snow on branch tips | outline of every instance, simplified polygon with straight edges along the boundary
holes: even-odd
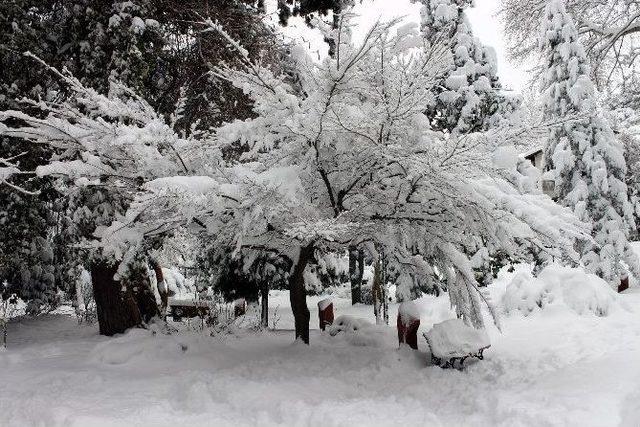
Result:
[[[12,176],[30,174],[30,173],[21,171],[18,166],[14,161],[16,159],[25,155],[26,153],[24,152],[8,158],[0,158],[0,185],[5,185],[14,190],[24,194],[34,196],[39,194],[39,191],[30,191],[8,181]],[[2,132],[3,123],[0,123],[0,135]]]
[[[438,82],[449,67],[451,56],[442,46],[407,41],[414,35],[413,30],[394,23],[376,23],[358,46],[353,44],[345,31],[339,39],[340,64],[337,55],[315,63],[298,50],[293,66],[300,88],[294,88],[256,63],[244,70],[219,70],[220,74],[252,97],[257,118],[223,124],[215,133],[222,145],[241,141],[247,144],[246,162],[232,168],[245,184],[239,184],[240,210],[226,225],[225,231],[241,230],[233,240],[247,246],[273,247],[285,252],[296,246],[321,250],[340,250],[353,242],[367,240],[375,242],[397,268],[422,282],[436,287],[439,279],[433,270],[452,272],[447,281],[453,303],[467,322],[481,327],[478,289],[472,274],[460,262],[481,243],[515,253],[527,246],[571,254],[575,237],[585,238],[586,227],[544,195],[524,193],[500,170],[490,164],[496,141],[513,130],[455,136],[433,130],[424,113],[434,105]],[[263,82],[255,76],[270,76],[274,91],[264,90]],[[440,251],[441,245],[449,245],[456,250]],[[515,162],[509,172],[518,175]]]

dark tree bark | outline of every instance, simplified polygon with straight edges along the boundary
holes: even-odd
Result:
[[[305,344],[309,344],[309,330],[310,314],[306,302],[306,292],[303,273],[308,263],[312,260],[314,253],[314,248],[312,243],[307,246],[301,247],[299,256],[297,262],[294,266],[293,271],[289,278],[290,301],[294,317],[295,327],[295,335],[296,339],[301,339]]]
[[[96,306],[100,334],[110,336],[124,332],[128,329],[142,324],[142,318],[138,306],[130,289],[124,286],[118,281],[114,280],[114,276],[117,271],[117,264],[112,265],[102,260],[94,262],[91,266],[91,275]]]
[[[268,307],[269,295],[269,287],[267,281],[263,281],[261,288],[261,325],[266,328],[268,327],[268,321],[269,311]]]
[[[354,246],[349,246],[349,273],[351,288],[352,305],[362,302],[361,291],[361,286],[364,269],[364,252],[360,249]]]
[[[169,290],[167,285],[164,280],[164,276],[160,264],[155,259],[151,259],[150,262],[151,266],[154,270],[156,277],[157,287],[159,295],[160,295],[161,303],[160,311],[163,318],[166,320],[166,315],[168,304]]]
[[[127,289],[131,290],[134,299],[138,307],[142,321],[146,324],[155,318],[159,318],[161,314],[157,303],[156,298],[151,286],[151,282],[147,268],[146,259],[136,258],[132,262],[128,267],[128,273],[126,278],[123,282]]]

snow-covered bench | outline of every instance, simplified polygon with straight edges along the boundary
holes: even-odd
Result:
[[[174,321],[179,321],[183,318],[205,317],[210,311],[210,302],[206,301],[182,300],[169,298],[170,313]]]
[[[466,359],[472,357],[483,359],[483,351],[490,347],[490,342],[486,331],[476,329],[467,325],[460,319],[451,319],[440,323],[435,324],[431,330],[423,334],[430,348],[433,363],[445,368],[451,367],[461,369]]]

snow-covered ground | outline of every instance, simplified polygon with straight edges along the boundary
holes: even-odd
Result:
[[[468,366],[464,371],[446,370],[430,365],[425,340],[419,337],[419,352],[397,348],[395,328],[377,329],[374,339],[361,341],[312,330],[310,346],[292,342],[293,332],[287,330],[256,332],[241,328],[231,335],[211,337],[191,331],[166,336],[139,329],[115,338],[99,337],[94,326],[79,326],[72,317],[61,315],[21,321],[10,325],[9,349],[0,353],[0,426],[242,426],[246,425],[357,426],[415,425],[452,426],[525,425],[640,426],[640,289],[632,288],[613,302],[607,318],[588,313],[580,315],[560,298],[525,315],[518,310],[502,317],[502,334],[493,325],[487,328],[493,346],[485,352],[486,360]],[[420,334],[436,323],[453,317],[446,298],[427,296],[416,302],[421,315]],[[293,327],[287,292],[272,292],[271,303],[280,330]],[[374,320],[371,306],[351,306],[347,298],[334,296],[336,315],[348,314]],[[491,289],[491,297],[500,309],[504,292],[514,274],[504,274]],[[317,328],[317,302],[327,296],[308,297],[313,326]],[[391,321],[394,325],[398,305],[391,304]]]

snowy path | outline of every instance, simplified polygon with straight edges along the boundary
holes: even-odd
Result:
[[[95,328],[77,326],[74,320],[64,316],[26,321],[13,325],[9,336],[12,349],[0,353],[0,426],[242,426],[246,425],[355,426],[417,425],[452,426],[527,425],[640,426],[640,311],[640,292],[623,295],[622,304],[636,309],[618,310],[605,319],[559,311],[525,317],[505,317],[503,334],[490,327],[493,346],[486,354],[488,359],[461,372],[426,365],[425,340],[419,338],[420,352],[398,351],[392,327],[379,347],[359,347],[313,330],[309,347],[291,342],[291,332],[244,333],[223,340],[194,334],[174,336],[152,336],[150,332],[139,330],[111,339],[97,336]],[[423,329],[451,316],[446,298],[425,297],[420,302]],[[351,307],[346,299],[336,300],[336,314],[352,313],[372,318],[371,307]],[[287,328],[291,320],[285,304],[286,294],[274,293],[273,306],[280,305],[280,327]],[[317,298],[309,298],[313,326],[317,323],[313,308]]]

